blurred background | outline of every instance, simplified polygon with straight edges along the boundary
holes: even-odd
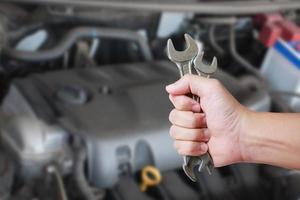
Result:
[[[166,53],[167,38],[171,38],[178,50],[185,50],[184,33],[188,33],[197,41],[199,49],[205,52],[204,59],[210,62],[215,55],[218,60],[218,70],[213,77],[219,79],[240,102],[255,111],[300,112],[300,53],[299,1],[285,0],[272,1],[268,0],[223,1],[201,0],[118,0],[2,0],[0,4],[0,144],[0,199],[27,200],[69,199],[96,200],[127,200],[131,199],[146,200],[160,199],[164,200],[203,199],[207,200],[228,199],[300,199],[300,172],[264,165],[240,164],[214,169],[212,176],[205,173],[198,174],[198,183],[191,182],[185,175],[181,167],[183,161],[173,147],[169,132],[168,114],[172,108],[164,87],[180,77],[175,64],[168,60]]]

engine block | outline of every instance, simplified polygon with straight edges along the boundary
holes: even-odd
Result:
[[[121,174],[133,173],[139,170],[144,166],[150,164],[157,166],[162,171],[180,168],[182,161],[173,148],[168,132],[170,125],[168,121],[168,114],[172,108],[165,90],[166,85],[178,79],[177,68],[171,62],[159,62],[108,66],[92,68],[64,70],[35,74],[23,79],[15,80],[1,108],[5,115],[16,116],[21,114],[41,121],[45,124],[59,126],[68,134],[79,136],[84,139],[88,154],[87,164],[89,180],[98,187],[110,187],[117,182]],[[222,82],[239,101],[253,109],[261,111],[269,111],[270,99],[266,91],[258,89],[254,90],[249,88],[236,79],[219,70],[215,76]],[[29,143],[25,131],[23,136],[15,136],[15,140]],[[18,153],[23,151],[21,144],[18,148]],[[4,134],[16,134],[13,132],[5,131]],[[1,129],[6,130],[5,123]],[[34,146],[39,144],[35,143],[30,145]]]

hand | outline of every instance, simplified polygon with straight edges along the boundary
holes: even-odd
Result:
[[[166,87],[169,97],[175,108],[170,112],[169,119],[172,124],[170,130],[170,134],[174,140],[174,146],[177,150],[179,154],[184,155],[199,156],[209,151],[216,167],[222,166],[243,161],[243,147],[240,142],[242,135],[243,122],[249,111],[236,100],[223,86],[220,82],[214,79],[209,79],[193,75],[186,75],[178,81]],[[186,96],[189,92],[200,97],[200,104],[191,98]]]

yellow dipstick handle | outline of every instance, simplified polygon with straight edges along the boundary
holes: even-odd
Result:
[[[158,185],[161,181],[162,179],[160,171],[157,168],[153,166],[147,166],[143,168],[141,174],[141,178],[142,182],[140,186],[141,191],[144,192],[150,187],[152,187]]]

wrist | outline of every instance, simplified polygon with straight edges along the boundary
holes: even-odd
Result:
[[[257,123],[257,121],[259,113],[254,111],[249,110],[248,108],[244,108],[243,114],[242,114],[240,122],[241,122],[239,132],[239,146],[241,157],[241,162],[253,162],[253,152],[256,148],[255,147],[257,144],[255,137],[256,137],[253,129]]]

